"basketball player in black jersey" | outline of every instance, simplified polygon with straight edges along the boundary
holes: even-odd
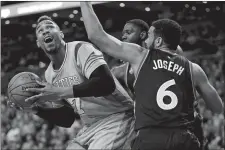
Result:
[[[145,40],[147,39],[147,35],[149,27],[147,23],[144,21],[140,19],[134,19],[126,22],[122,32],[122,41],[125,42],[134,43],[139,45],[143,47],[145,47]],[[127,91],[132,98],[134,98],[134,91],[133,86],[135,78],[131,66],[128,62],[127,62],[123,64],[115,67],[111,69],[112,72],[115,76],[120,82]],[[190,130],[195,134],[198,139],[200,143],[200,146],[202,149],[203,145],[204,138],[202,126],[202,119],[201,115],[197,112],[197,103],[196,101],[195,112],[195,118],[194,122],[190,126]],[[182,49],[178,46],[176,52],[177,53],[186,56],[186,53],[183,53]]]
[[[122,41],[132,43],[134,43],[144,47],[145,45],[145,41],[147,38],[147,33],[149,28],[148,24],[144,21],[140,19],[134,19],[127,21],[123,29],[122,34]],[[124,63],[124,64],[117,66],[111,69],[112,72],[124,88],[133,99],[134,99],[134,92],[133,85],[135,78],[133,71],[130,64],[127,62]]]
[[[103,29],[89,2],[81,2],[81,9],[84,22],[89,39],[103,51],[112,56],[128,62],[131,64],[136,79],[135,82],[134,87],[136,103],[135,109],[136,123],[135,128],[138,134],[132,149],[174,150],[189,150],[200,149],[199,144],[196,137],[187,130],[188,126],[194,121],[194,111],[193,104],[195,100],[195,88],[203,98],[207,106],[215,113],[221,113],[223,109],[223,105],[221,99],[216,91],[209,82],[207,77],[201,67],[181,56],[176,54],[175,50],[180,41],[181,28],[179,24],[172,20],[167,19],[163,19],[153,22],[148,32],[148,38],[146,41],[147,49],[138,45],[120,41],[106,33]]]

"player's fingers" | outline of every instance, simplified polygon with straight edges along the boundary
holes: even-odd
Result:
[[[15,108],[15,104],[13,102],[9,101],[7,101],[7,104],[8,106],[13,108],[14,106]]]
[[[7,105],[9,105],[10,106],[12,102],[11,101],[7,101]]]
[[[47,82],[43,82],[43,81],[36,80],[36,81],[39,85],[46,86],[47,84]]]
[[[16,107],[16,105],[15,104],[11,102],[10,105],[12,107]]]
[[[43,94],[41,92],[40,94],[30,97],[26,99],[25,98],[25,102],[35,103]]]
[[[27,88],[26,91],[31,92],[39,93],[43,92],[43,88]]]
[[[11,107],[11,108],[15,107],[11,104],[13,103],[7,102],[7,106]]]
[[[10,101],[7,101],[7,105],[12,108],[14,108],[18,110],[22,110],[22,107],[17,106],[16,104]]]
[[[30,97],[26,99],[25,98],[25,102],[29,102],[33,103],[38,99],[38,95],[36,95],[31,97]]]

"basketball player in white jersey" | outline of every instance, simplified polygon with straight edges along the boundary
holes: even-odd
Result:
[[[42,48],[51,61],[45,73],[46,83],[42,82],[37,82],[45,87],[41,88],[35,88],[29,89],[27,91],[41,93],[39,94],[27,99],[26,101],[37,102],[35,101],[43,102],[47,101],[58,102],[65,99],[73,106],[76,112],[78,112],[83,122],[84,126],[67,148],[70,149],[130,149],[130,142],[134,134],[133,129],[134,122],[133,111],[133,102],[127,93],[118,82],[111,74],[108,68],[101,52],[94,48],[94,46],[86,42],[77,41],[66,43],[63,39],[63,35],[58,26],[50,17],[43,16],[39,18],[36,30],[37,42],[38,47]]]

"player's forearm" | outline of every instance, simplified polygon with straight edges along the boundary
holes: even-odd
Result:
[[[213,90],[210,90],[212,91],[205,93],[207,94],[203,94],[203,99],[205,99],[206,104],[208,108],[211,108],[209,109],[215,113],[218,113],[219,114],[223,112],[223,104],[221,99],[216,90],[213,88]]]
[[[36,114],[37,115],[42,118],[48,121],[53,124],[63,127],[69,128],[72,125],[76,118],[78,119],[79,118],[77,114],[75,114],[74,109],[66,106],[62,106],[64,107],[56,108],[46,108],[38,107],[38,110]]]
[[[114,80],[109,69],[108,69],[107,65],[101,65],[103,66],[99,66],[96,70],[94,70],[89,79],[82,83],[78,85],[74,85],[73,87],[73,91],[74,97],[88,97],[93,96],[97,97],[102,96],[106,96],[112,93],[115,89],[115,85]]]
[[[139,48],[141,47],[136,45],[124,42],[122,42],[116,38],[110,35],[104,31],[102,26],[95,13],[90,2],[81,2],[81,9],[84,22],[85,26],[88,36],[89,40],[99,47],[99,50],[104,52],[113,57],[123,60],[132,64],[140,63],[139,62],[139,58],[143,59],[142,58],[141,52],[138,50],[143,50]],[[127,55],[128,49],[130,54],[131,55]]]
[[[81,97],[88,97],[93,96],[97,97],[102,96],[106,96],[112,93],[115,89],[115,83],[110,71],[107,66],[108,65],[101,65],[101,66],[94,70],[89,79],[80,84],[76,85],[73,85],[73,87],[70,87],[64,88],[63,92],[59,92],[61,93],[60,97],[63,99]]]
[[[101,38],[103,36],[101,36],[104,32],[103,28],[94,11],[92,6],[91,2],[80,2],[81,6],[82,18],[83,16],[84,23],[87,33],[89,39],[92,40],[97,40]]]
[[[62,99],[72,98],[81,97],[89,97],[93,96],[97,97],[102,96],[106,96],[112,93],[115,89],[115,83],[113,78],[111,74],[109,69],[106,68],[106,65],[103,65],[99,67],[91,74],[90,79],[82,83],[77,85],[72,85],[74,86],[70,87],[63,88],[63,92],[60,92],[60,96],[58,96]],[[54,100],[57,101],[59,100]],[[54,101],[53,99],[52,101]]]

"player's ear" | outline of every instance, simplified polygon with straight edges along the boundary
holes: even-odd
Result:
[[[38,48],[40,48],[40,44],[38,40],[36,40],[36,45],[37,43]]]
[[[160,47],[163,43],[163,41],[162,37],[157,37],[155,41],[155,45],[156,47]]]
[[[62,31],[60,31],[60,35],[62,38],[63,40],[64,36],[64,35]]]
[[[147,35],[146,31],[142,31],[140,34],[140,39],[143,40],[147,39]]]

